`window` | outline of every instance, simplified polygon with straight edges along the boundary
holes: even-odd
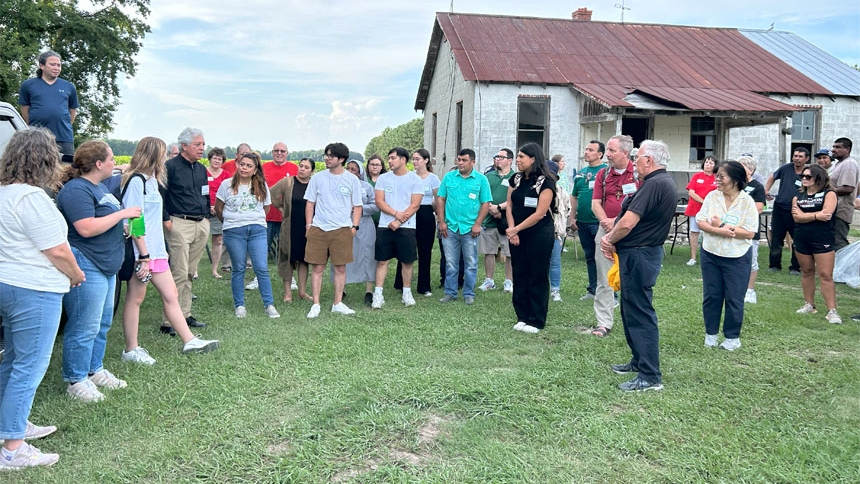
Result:
[[[431,157],[434,158],[436,157],[437,147],[437,136],[438,120],[437,113],[433,112],[432,115],[431,143]]]
[[[462,148],[462,142],[463,120],[463,102],[461,101],[456,103],[456,148],[455,152],[459,153]]]
[[[801,111],[792,114],[792,118],[791,139],[792,143],[806,143],[815,144],[815,133],[816,111]]]
[[[705,157],[714,155],[716,133],[715,128],[715,120],[711,117],[691,117],[691,124],[690,155],[690,162],[703,161]]]
[[[548,131],[549,118],[550,98],[543,96],[537,97],[520,97],[518,101],[518,111],[517,118],[518,122],[517,139],[517,146],[519,147],[528,142],[534,142],[542,146],[544,153],[548,153],[549,140]]]

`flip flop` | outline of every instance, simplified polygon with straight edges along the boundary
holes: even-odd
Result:
[[[610,328],[608,328],[601,326],[599,326],[592,330],[591,333],[593,335],[601,338],[606,336],[611,331]]]
[[[223,276],[219,274],[213,274],[213,277],[216,279],[223,279]]]

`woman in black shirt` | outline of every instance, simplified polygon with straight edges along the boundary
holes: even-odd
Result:
[[[536,333],[544,328],[547,316],[549,295],[549,281],[548,276],[554,236],[554,226],[550,207],[554,205],[556,183],[547,166],[541,147],[535,143],[527,143],[521,147],[515,159],[519,172],[512,177],[507,197],[507,214],[508,228],[505,234],[509,237],[513,274],[513,305],[518,319],[513,329],[529,333]]]

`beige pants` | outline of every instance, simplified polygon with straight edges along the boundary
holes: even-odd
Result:
[[[209,219],[198,222],[191,221],[171,216],[172,230],[166,233],[166,237],[169,247],[169,262],[174,281],[177,287],[179,303],[183,314],[186,318],[191,315],[192,295],[192,277],[196,270],[205,248],[209,234]]]
[[[602,226],[598,228],[595,238],[595,258],[597,274],[597,282],[593,304],[595,314],[597,322],[597,326],[602,326],[611,329],[614,323],[614,290],[609,286],[607,274],[613,263],[614,262],[606,258],[600,248],[600,240],[606,233]]]

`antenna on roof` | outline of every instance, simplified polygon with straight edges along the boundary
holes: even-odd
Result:
[[[619,3],[614,4],[615,8],[619,8],[621,11],[621,22],[623,25],[624,21],[624,11],[627,10],[631,10],[631,8],[625,6],[625,0],[622,0],[622,3],[618,4]]]
[[[774,29],[774,24],[773,21],[770,25],[770,26],[767,30],[769,31]]]
[[[454,11],[454,9],[453,4],[454,4],[453,0],[451,0],[450,5],[450,12],[453,13]]]

